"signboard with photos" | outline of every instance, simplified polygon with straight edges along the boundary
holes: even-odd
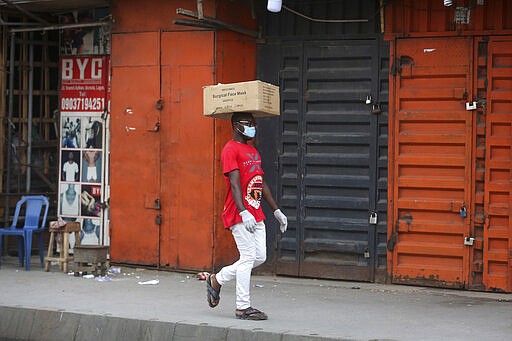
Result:
[[[87,245],[109,245],[108,230],[105,225],[108,217],[108,209],[106,203],[107,174],[106,136],[108,120],[108,83],[109,57],[102,55],[92,55],[88,56],[63,56],[60,60],[61,83],[60,96],[60,170],[58,208],[58,216],[66,221],[80,221],[82,228],[80,235],[81,243]]]

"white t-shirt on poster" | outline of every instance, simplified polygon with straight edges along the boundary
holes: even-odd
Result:
[[[65,181],[75,181],[75,173],[76,175],[79,171],[79,168],[77,163],[75,162],[72,163],[66,162],[63,167],[63,170],[65,174]]]

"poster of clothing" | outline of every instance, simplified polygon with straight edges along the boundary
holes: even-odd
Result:
[[[103,124],[101,120],[93,117],[89,117],[89,118],[85,120],[84,129],[83,139],[82,143],[85,148],[102,149],[102,138]]]
[[[82,229],[80,235],[80,240],[82,245],[96,245],[100,244],[101,232],[100,220],[96,219],[84,218],[82,224]]]
[[[101,186],[82,185],[82,191],[80,196],[81,198],[81,215],[86,216],[99,217],[101,214]]]
[[[61,71],[60,112],[60,157],[59,164],[60,168],[58,214],[63,220],[80,222],[81,226],[80,239],[83,245],[108,245],[109,241],[107,221],[109,215],[106,195],[107,179],[107,139],[106,124],[108,120],[108,75],[109,56],[95,55],[88,56],[78,55],[61,57],[60,65]]]
[[[61,131],[61,138],[62,142],[61,147],[64,148],[79,148],[81,139],[80,140],[81,134],[81,119],[78,117],[67,117],[62,120]]]
[[[65,183],[61,183],[60,187],[59,210],[59,214],[64,217],[71,218],[77,217],[79,214],[80,192],[80,184]]]
[[[101,183],[101,159],[102,155],[101,151],[97,150],[85,150],[81,152],[83,156],[82,159],[82,182],[87,183]]]
[[[79,178],[80,164],[80,152],[71,150],[61,150],[61,159],[62,163],[61,174],[61,180],[68,182],[77,182],[81,179]]]
[[[100,54],[110,54],[110,25],[99,25],[101,26],[79,27],[69,28],[61,30],[60,49],[62,55],[77,55]],[[59,24],[66,25],[85,24],[105,20],[109,18],[109,8],[99,8],[92,10],[82,10],[59,14]]]

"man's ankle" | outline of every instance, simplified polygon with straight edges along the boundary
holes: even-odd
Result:
[[[221,285],[218,282],[216,278],[216,276],[217,275],[213,274],[211,276],[211,283],[213,287],[217,290],[220,289]]]

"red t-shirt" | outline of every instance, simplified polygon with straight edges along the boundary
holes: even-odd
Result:
[[[261,164],[261,158],[259,152],[251,145],[245,144],[230,140],[223,148],[221,156],[221,161],[224,175],[227,187],[227,194],[222,215],[224,227],[228,228],[242,221],[232,195],[230,182],[227,174],[232,171],[238,169],[240,173],[240,183],[242,195],[242,200],[245,207],[255,218],[257,222],[261,221],[265,219],[261,205],[263,182],[263,170]]]

